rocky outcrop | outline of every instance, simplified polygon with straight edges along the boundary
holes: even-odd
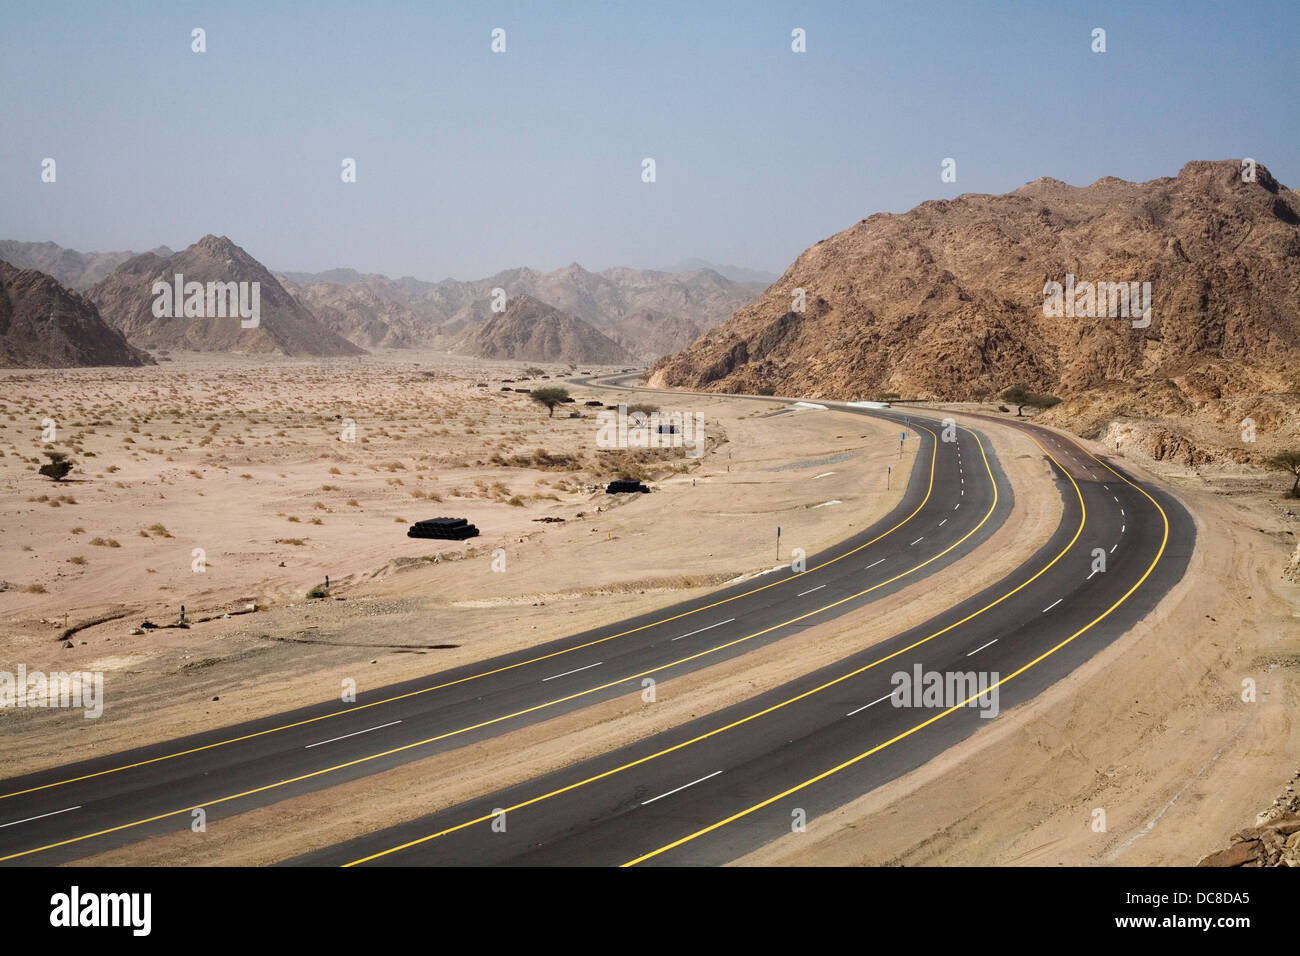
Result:
[[[1296,549],[1283,572],[1283,579],[1300,584],[1300,544],[1297,544]]]
[[[1262,867],[1281,866],[1300,867],[1300,793],[1297,785],[1300,778],[1298,774],[1268,809],[1257,817],[1256,824],[1233,835],[1229,847],[1204,857],[1197,865],[1203,867]]]
[[[1196,407],[1246,394],[1300,394],[1300,199],[1258,166],[1254,182],[1244,182],[1240,162],[1189,162],[1176,177],[1135,184],[1108,177],[1082,189],[1044,178],[1002,196],[976,195],[927,202],[902,215],[877,214],[810,248],[758,299],[683,351],[661,360],[652,368],[651,384],[740,393],[771,385],[780,393],[855,399],[886,391],[909,397],[954,400],[981,399],[1017,383],[1067,399],[1056,415],[1071,415],[1071,399],[1089,407],[1096,396],[1119,389],[1130,406],[1148,401]],[[1152,317],[1148,326],[1135,328],[1130,317],[1044,315],[1046,283],[1067,283],[1067,274],[1079,283],[1150,282]]]

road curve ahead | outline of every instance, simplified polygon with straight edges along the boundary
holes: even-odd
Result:
[[[202,807],[209,822],[373,773],[623,695],[640,695],[645,678],[662,681],[759,648],[835,616],[869,613],[871,603],[944,568],[980,545],[1003,523],[1014,501],[988,441],[977,430],[957,429],[953,441],[939,441],[938,424],[905,412],[848,410],[898,424],[917,445],[915,464],[901,502],[887,515],[841,543],[809,557],[801,574],[787,567],[674,606],[482,662],[359,694],[355,706],[329,702],[215,731],[0,781],[0,863],[53,865],[190,826],[194,811]]]
[[[1051,461],[1066,514],[1052,538],[1006,578],[921,625],[798,680],[705,718],[503,791],[288,862],[313,865],[567,865],[722,864],[771,841],[926,761],[993,720],[1015,719],[1005,711],[1039,693],[1129,629],[1182,577],[1196,537],[1191,517],[1170,495],[1137,482],[1114,463],[1095,458],[1075,443],[1045,428],[1023,425]],[[943,674],[955,697],[906,696],[897,675]]]

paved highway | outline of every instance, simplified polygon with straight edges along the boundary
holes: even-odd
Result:
[[[203,807],[210,821],[370,774],[622,695],[640,694],[645,677],[661,681],[756,649],[833,616],[869,613],[870,603],[936,572],[977,547],[1001,525],[1013,505],[1012,494],[986,438],[973,429],[959,428],[953,442],[938,441],[939,424],[906,411],[845,410],[909,424],[909,440],[920,443],[903,500],[888,515],[836,546],[808,557],[806,571],[797,574],[787,567],[688,602],[518,652],[357,695],[357,704],[327,703],[165,743],[0,781],[0,863],[57,864],[159,834],[189,829],[194,808]],[[661,761],[641,775],[619,775],[613,791],[590,787],[571,804],[579,815],[586,799],[621,801],[625,787],[654,786],[662,773],[674,779],[709,749],[699,746],[677,767]],[[768,738],[745,730],[731,736],[738,757]],[[486,862],[506,847],[499,840],[480,861],[467,843],[465,861]],[[379,835],[374,846],[390,847],[389,835]],[[874,727],[875,714],[858,724]],[[798,545],[789,527],[785,542]]]
[[[1046,429],[1023,425],[1052,462],[1066,512],[1053,538],[1005,579],[925,623],[826,668],[716,714],[500,792],[289,862],[338,865],[573,865],[722,864],[787,833],[801,821],[814,828],[818,816],[919,765],[978,729],[995,691],[998,715],[1041,692],[1126,631],[1183,575],[1196,536],[1191,518],[1172,497],[1136,482],[1115,464],[1094,458],[1078,445]],[[895,675],[919,672],[987,678],[991,691],[982,700],[966,690],[940,702],[902,698]]]

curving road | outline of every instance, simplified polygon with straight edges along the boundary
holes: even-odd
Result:
[[[0,863],[52,865],[190,826],[193,809],[203,808],[210,821],[384,770],[621,695],[640,694],[644,678],[664,680],[744,653],[836,616],[865,613],[873,602],[942,569],[977,547],[1003,523],[1013,504],[1010,488],[985,437],[963,427],[951,442],[937,440],[938,423],[908,412],[841,409],[903,425],[920,445],[903,499],[889,514],[846,541],[808,558],[806,571],[796,574],[787,567],[691,601],[522,651],[358,695],[357,705],[327,703],[164,743],[0,781]],[[644,822],[664,810],[680,823],[676,808],[701,794],[718,794],[718,785],[688,793],[637,819],[618,822],[626,797],[714,761],[715,745],[683,747],[675,756],[631,773],[618,772],[548,805],[542,817],[560,825],[549,862],[596,861],[566,841],[583,839],[594,807],[608,807],[596,844],[610,840],[639,852],[644,843],[623,843],[620,825],[647,835]],[[420,852],[468,863],[525,859],[540,847],[500,840],[480,847],[467,831],[458,840],[426,841]],[[770,732],[748,723],[723,746],[730,757],[772,758]],[[403,835],[375,834],[357,856],[407,842]],[[659,746],[655,739],[601,759],[619,764],[630,751]],[[782,708],[780,722],[764,722],[763,728],[783,727],[794,709]],[[384,859],[410,863],[418,857],[389,853]],[[857,723],[874,727],[882,708]],[[425,835],[430,824],[419,820],[410,832]],[[457,808],[448,819],[475,815],[469,808]],[[755,763],[755,780],[771,778]],[[324,857],[354,857],[349,848]],[[873,693],[869,680],[853,693]]]
[[[321,865],[557,865],[720,864],[731,860],[918,766],[979,728],[989,701],[961,691],[945,701],[896,700],[895,673],[984,674],[1001,712],[1040,693],[1127,630],[1183,575],[1196,535],[1190,515],[1168,494],[1141,485],[1112,463],[1093,457],[1078,445],[1047,429],[1023,425],[1051,461],[1065,507],[1062,523],[1049,541],[1002,581],[890,640],[736,706],[526,783],[290,862]]]

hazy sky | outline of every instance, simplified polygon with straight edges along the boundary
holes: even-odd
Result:
[[[397,276],[477,278],[513,266],[662,267],[691,255],[780,273],[805,248],[877,211],[901,212],[927,199],[969,192],[1004,192],[1044,175],[1082,186],[1108,174],[1136,181],[1173,175],[1190,159],[1256,158],[1286,185],[1300,187],[1300,2],[955,3],[489,2],[67,2],[4,0],[0,21],[0,238],[47,240],[90,251],[186,246],[207,232],[226,235],[273,269],[314,271],[343,265]],[[357,160],[357,183],[340,182],[344,157]],[[956,159],[957,183],[940,182],[940,162]],[[41,183],[43,158],[57,160],[57,183]],[[191,52],[193,27],[206,29],[207,53]],[[791,30],[806,30],[807,53],[791,52]],[[1090,51],[1094,27],[1105,28],[1107,53]],[[506,30],[506,53],[491,53],[491,31]],[[644,157],[656,160],[656,183],[640,179]]]

